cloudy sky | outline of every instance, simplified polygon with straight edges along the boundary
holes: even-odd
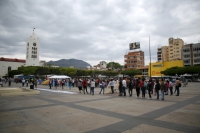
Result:
[[[48,61],[52,60],[67,59],[73,58],[83,60],[92,65],[96,65],[103,60],[107,62],[113,61],[124,65],[124,54],[129,51],[129,43],[134,42],[140,42],[141,48],[139,49],[145,52],[145,64],[149,64],[149,35],[153,62],[157,60],[156,53],[158,47],[168,45],[168,39],[170,37],[183,39],[185,43],[195,43],[200,42],[200,0],[0,0],[0,57],[25,59],[26,45],[26,40],[32,33],[34,26],[36,36],[40,38],[40,60],[44,60]]]

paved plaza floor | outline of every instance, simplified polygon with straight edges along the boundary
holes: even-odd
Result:
[[[66,87],[62,90],[59,86],[58,89],[53,88],[52,90],[48,89],[48,86],[38,85],[39,95],[17,96],[8,96],[0,97],[0,133],[200,133],[200,83],[189,83],[187,87],[180,87],[180,96],[174,96],[166,95],[164,101],[156,100],[154,94],[152,100],[148,100],[148,94],[146,94],[146,98],[136,98],[135,90],[133,90],[133,96],[119,97],[117,93],[113,94],[99,94],[100,88],[95,88],[95,94],[93,95],[79,93],[78,88],[74,88],[70,89]],[[12,83],[12,87],[19,87],[21,84]]]

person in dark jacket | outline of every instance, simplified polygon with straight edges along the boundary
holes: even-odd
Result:
[[[155,99],[159,99],[159,96],[160,84],[158,80],[156,80],[155,91],[156,89],[157,98]]]

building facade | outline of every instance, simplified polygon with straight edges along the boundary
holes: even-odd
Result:
[[[40,49],[39,45],[40,46],[39,42],[39,38],[37,38],[34,32],[34,29],[33,32],[31,36],[27,39],[26,50],[26,66],[40,66],[39,59],[39,47]]]
[[[160,61],[169,61],[169,46],[162,46],[162,47],[157,49],[157,60]]]
[[[173,38],[169,38],[169,53],[168,51],[169,60],[167,61],[176,60],[182,59],[182,54],[181,51],[182,53],[182,48],[184,44],[184,41],[183,40],[179,38],[175,39]]]
[[[149,66],[148,73],[150,77],[150,72],[151,74],[151,77],[161,77],[166,75],[161,74],[161,71],[163,71],[167,69],[168,68],[175,67],[175,66],[179,67],[183,67],[183,60],[175,60],[171,61],[161,62],[156,62],[149,64]],[[150,71],[150,64],[151,66],[151,72]]]
[[[124,66],[125,70],[136,69],[139,67],[144,67],[144,63],[145,65],[144,60],[144,52],[142,51],[136,51],[132,52],[127,53],[129,54],[124,55],[124,62],[125,62]]]
[[[14,58],[5,58],[1,57],[0,60],[0,77],[2,77],[6,75],[11,70],[16,70],[19,68],[17,67],[24,66],[26,62],[26,60]]]
[[[192,44],[188,44],[183,46],[182,51],[182,57],[184,65],[185,66],[189,66],[200,65],[200,43],[193,44],[192,42]]]

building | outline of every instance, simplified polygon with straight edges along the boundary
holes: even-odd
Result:
[[[11,70],[16,70],[19,68],[17,67],[24,66],[40,66],[45,64],[45,61],[43,61],[39,62],[39,38],[37,38],[34,32],[34,29],[33,32],[31,36],[27,39],[27,42],[25,48],[26,46],[26,60],[22,59],[12,58],[7,58],[1,57],[0,60],[0,77],[4,76],[9,73],[7,72]]]
[[[160,61],[169,61],[169,46],[162,46],[162,47],[157,49],[157,60]]]
[[[142,74],[141,76],[139,75],[137,76],[141,77],[148,77],[148,72],[149,66],[143,66],[145,67],[140,67],[136,69],[139,70],[143,73]]]
[[[39,45],[40,46],[39,42],[39,38],[37,38],[34,32],[34,29],[33,32],[31,36],[27,39],[26,50],[26,66],[40,66],[39,59],[39,47],[40,49]]]
[[[26,62],[26,60],[14,58],[7,58],[1,57],[0,60],[0,77],[2,77],[6,75],[11,70],[16,70],[19,68],[17,67],[24,66]]]
[[[175,60],[171,61],[161,62],[156,62],[149,64],[149,66],[148,73],[150,77],[150,64],[151,66],[151,77],[161,77],[166,75],[161,74],[161,71],[163,71],[167,69],[168,68],[175,67],[175,66],[179,67],[183,67],[183,60]]]
[[[125,62],[124,66],[125,70],[135,69],[139,67],[144,67],[144,63],[145,65],[144,60],[144,52],[142,51],[136,51],[132,52],[127,53],[129,54],[124,55],[124,62]]]
[[[184,44],[184,41],[183,40],[179,38],[175,39],[173,38],[169,38],[169,52],[168,53],[169,57],[169,61],[173,60],[182,59],[182,54],[181,51],[182,53],[182,48]]]
[[[100,67],[100,69],[107,69],[106,66],[107,68],[107,63],[104,61],[100,61],[99,65]]]
[[[194,43],[196,44],[191,43],[193,44],[188,44],[183,46],[182,51],[182,57],[184,65],[185,66],[189,66],[200,65],[200,43]]]
[[[182,47],[184,46],[184,42],[183,40],[179,38],[175,39],[173,38],[169,38],[169,45],[167,46],[163,46],[157,49],[157,58],[158,62],[161,61],[165,61],[178,60],[182,59]]]

